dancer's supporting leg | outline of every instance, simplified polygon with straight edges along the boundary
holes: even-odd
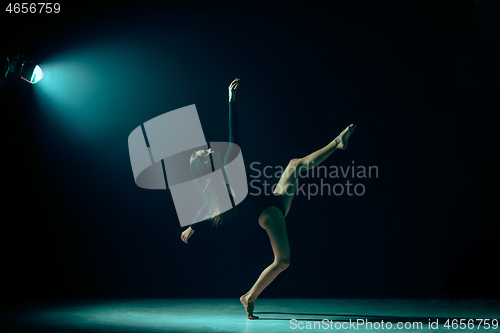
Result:
[[[272,206],[261,212],[259,219],[259,223],[267,232],[271,241],[271,245],[274,253],[274,262],[266,268],[261,274],[256,282],[253,286],[247,293],[240,297],[240,300],[246,309],[248,319],[258,319],[258,317],[253,315],[254,302],[260,294],[276,277],[280,273],[289,266],[290,258],[290,251],[285,222],[282,211],[276,207]]]
[[[280,273],[288,267],[290,263],[290,251],[288,239],[286,231],[286,225],[284,217],[281,211],[276,207],[272,206],[263,211],[259,218],[259,224],[265,229],[269,236],[274,254],[274,261],[261,274],[253,286],[247,293],[240,297],[240,300],[245,307],[248,319],[258,319],[258,317],[253,315],[254,303],[257,298],[260,294],[276,277]],[[318,165],[328,157],[331,153],[337,149],[346,149],[348,139],[357,126],[351,124],[334,140],[329,144],[320,150],[316,151],[301,159],[292,159],[281,177],[275,192],[279,194],[282,199],[286,209],[286,214],[288,214],[295,191],[298,173],[304,168],[309,169]]]

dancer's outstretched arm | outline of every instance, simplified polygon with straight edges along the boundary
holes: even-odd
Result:
[[[238,112],[237,108],[235,103],[236,93],[238,86],[239,78],[234,79],[228,87],[229,93],[229,142],[230,144],[228,150],[225,155],[224,160],[224,165],[226,165],[235,158],[238,153],[238,149],[235,148],[233,144],[240,144]],[[195,230],[203,229],[208,225],[208,221],[193,224],[186,229],[181,235],[181,240],[186,243],[193,234]],[[208,208],[207,201],[198,213],[198,215],[204,211],[205,215]],[[230,189],[232,195],[234,196],[234,192]],[[195,220],[198,220],[199,216],[197,216]]]
[[[239,83],[239,78],[234,79],[228,87],[229,93],[229,116],[228,114],[229,122],[229,147],[224,159],[224,165],[226,165],[235,158],[238,154],[238,148],[237,150],[233,144],[240,145],[239,117],[238,110],[236,104],[236,93]]]
[[[185,230],[181,234],[181,240],[186,243],[187,243],[188,239],[192,236],[195,230],[204,229],[207,225],[208,221],[203,221],[205,222],[200,222],[191,225]],[[206,215],[208,210],[208,202],[205,202],[202,207],[198,212],[194,220],[199,221],[199,217],[202,216]]]

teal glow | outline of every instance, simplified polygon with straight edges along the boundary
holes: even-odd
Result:
[[[40,67],[37,65],[36,65],[31,78],[30,83],[33,84],[37,83],[39,81],[43,78],[44,74]]]
[[[132,121],[143,122],[146,116],[152,118],[168,107],[181,103],[173,97],[179,95],[179,82],[185,82],[184,72],[180,70],[177,59],[169,59],[168,50],[156,50],[154,45],[148,45],[147,41],[128,38],[108,37],[103,41],[95,40],[80,43],[44,59],[39,65],[43,70],[44,78],[33,87],[39,109],[45,120],[50,122],[64,133],[70,134],[75,139],[102,144],[100,140],[104,138],[116,137],[116,130],[122,128],[128,130]],[[164,58],[165,65],[161,66],[142,66],[151,61],[151,53]],[[149,110],[147,115],[140,110]],[[161,83],[155,78],[162,78]]]

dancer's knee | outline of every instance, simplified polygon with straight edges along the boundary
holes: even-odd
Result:
[[[303,159],[299,158],[295,158],[290,160],[287,167],[289,168],[293,168],[295,169],[299,166],[300,162]]]
[[[290,264],[290,258],[289,256],[287,257],[283,257],[275,261],[276,265],[277,268],[281,271],[282,271],[288,268]]]
[[[287,175],[297,177],[298,173],[302,170],[300,170],[302,167],[302,158],[295,158],[291,160],[290,161],[287,166],[286,171]]]

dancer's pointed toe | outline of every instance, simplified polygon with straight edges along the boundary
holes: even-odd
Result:
[[[354,131],[356,129],[357,125],[351,124],[345,130],[341,132],[337,138],[338,142],[337,148],[345,150],[347,147],[348,142],[349,138]]]

